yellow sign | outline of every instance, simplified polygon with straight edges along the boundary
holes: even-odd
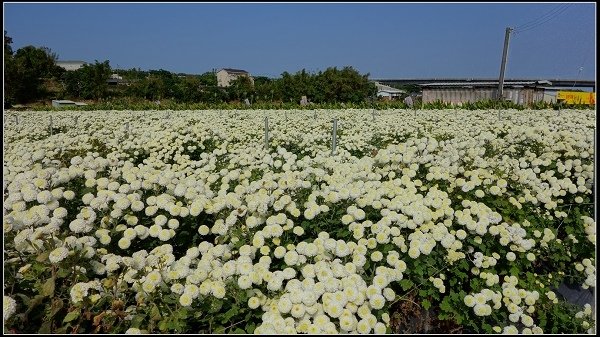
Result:
[[[565,91],[557,91],[557,101],[561,101],[567,104],[582,104],[595,105],[595,92],[587,92]]]

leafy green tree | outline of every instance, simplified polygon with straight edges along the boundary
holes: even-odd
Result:
[[[108,86],[107,81],[111,74],[111,69],[108,60],[101,62],[96,60],[94,64],[86,64],[81,68],[74,71],[67,71],[63,76],[63,81],[65,85],[65,90],[68,95],[75,98],[92,99],[101,99],[107,97],[108,91]]]
[[[4,53],[5,61],[7,57],[12,57],[13,53],[12,47],[11,45],[13,41],[11,37],[7,35],[7,31],[5,29],[4,34]]]
[[[238,100],[242,100],[247,98],[249,99],[255,95],[254,86],[249,78],[245,76],[240,76],[231,82],[229,87],[227,89],[230,99]]]
[[[297,102],[302,96],[306,96],[311,101],[317,103],[339,102],[356,103],[362,102],[376,94],[376,86],[368,80],[368,74],[362,75],[351,67],[345,67],[339,71],[336,67],[331,67],[322,72],[312,74],[303,69],[294,74],[284,72],[280,79],[275,80],[271,87],[273,91],[278,93],[281,98],[285,101]]]
[[[4,34],[4,69],[3,67],[4,75],[4,107],[9,108],[12,104],[14,100],[14,92],[11,92],[10,88],[12,83],[10,81],[16,78],[14,62],[13,52],[11,44],[13,42],[11,37],[7,35],[7,31],[5,29]]]
[[[207,87],[212,86],[216,87],[217,85],[217,78],[215,73],[211,72],[206,72],[202,74],[198,77],[198,78],[203,86]]]
[[[52,52],[49,48],[41,47],[27,46],[19,49],[12,56],[12,49],[10,45],[12,39],[5,34],[5,76],[4,80],[5,90],[5,105],[9,106],[14,103],[24,103],[34,101],[45,97],[46,92],[44,88],[44,81],[59,73],[56,64],[57,54]]]
[[[177,101],[189,103],[195,102],[199,102],[201,99],[200,85],[201,85],[200,79],[196,76],[185,76],[179,83],[179,87],[178,91],[180,94]]]
[[[275,81],[267,77],[262,76],[254,77],[254,88],[256,97],[256,101],[273,101],[273,95],[275,87]]]

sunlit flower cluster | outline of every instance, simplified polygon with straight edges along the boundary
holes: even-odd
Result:
[[[189,111],[171,119],[156,111],[143,118],[109,112],[80,113],[87,126],[72,125],[73,112],[58,113],[53,121],[67,130],[50,135],[41,120],[42,113],[24,112],[19,129],[9,123],[5,133],[4,230],[8,255],[21,276],[32,271],[32,261],[51,264],[54,269],[78,274],[68,289],[72,305],[84,306],[106,295],[135,299],[130,314],[166,297],[175,306],[193,310],[209,302],[229,303],[239,292],[248,295],[247,308],[262,314],[254,333],[384,333],[391,328],[389,308],[398,299],[401,280],[415,280],[415,269],[430,267],[421,282],[442,298],[463,290],[448,277],[461,268],[482,286],[460,299],[474,317],[489,318],[497,311],[507,311],[510,326],[494,326],[495,333],[543,333],[535,314],[541,300],[559,301],[552,290],[526,289],[504,270],[514,265],[535,265],[560,244],[596,245],[595,219],[579,210],[578,220],[569,209],[591,203],[593,178],[592,114],[581,112],[576,122],[569,119],[557,125],[554,112],[514,113],[509,122],[499,122],[487,112],[435,111],[436,115],[407,118],[407,111],[388,111],[376,121],[365,119],[363,110],[328,111],[339,120],[337,152],[331,155],[331,119],[307,117],[300,112],[289,120],[277,111],[269,111],[269,147],[264,146],[262,114],[243,112],[227,120],[217,111]],[[585,277],[583,288],[595,287],[595,257],[572,254],[574,272]],[[16,312],[17,301],[4,295],[4,321]],[[131,326],[126,334],[146,333],[146,327]],[[131,123],[131,131],[124,130],[123,123]],[[432,267],[421,261],[439,261]]]

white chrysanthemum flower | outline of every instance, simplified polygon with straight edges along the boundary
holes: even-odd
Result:
[[[261,302],[259,298],[255,296],[252,296],[248,301],[248,305],[250,309],[255,309],[259,307]]]
[[[131,244],[131,240],[125,236],[118,241],[118,244],[119,248],[123,249],[127,249],[129,248]]]
[[[179,302],[182,306],[187,307],[192,305],[193,299],[191,295],[185,292],[180,296],[179,301]]]
[[[140,328],[134,328],[132,327],[127,330],[126,330],[125,334],[143,334],[142,330],[138,329]]]
[[[371,255],[371,260],[375,262],[378,262],[382,260],[383,258],[383,254],[379,251],[374,251]]]
[[[8,296],[4,295],[3,300],[3,322],[6,322],[16,311],[16,301],[12,298]]]
[[[369,334],[371,331],[371,325],[370,325],[368,320],[364,319],[361,319],[357,324],[356,329],[358,333],[363,334]]]
[[[63,260],[68,256],[69,252],[68,248],[63,247],[59,247],[50,252],[50,253],[48,257],[50,262],[54,264],[59,262]]]
[[[167,241],[172,237],[169,229],[161,229],[158,235],[158,238],[162,241]]]
[[[73,200],[75,196],[75,193],[73,191],[69,190],[63,192],[63,198],[70,201],[71,200]]]
[[[169,219],[168,224],[167,224],[169,228],[176,230],[179,226],[179,221],[176,219]]]

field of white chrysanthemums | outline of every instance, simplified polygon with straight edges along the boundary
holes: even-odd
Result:
[[[413,332],[528,333],[591,333],[596,330],[591,305],[578,306],[568,302],[556,291],[561,284],[593,290],[596,280],[596,235],[594,213],[594,111],[484,111],[340,110],[304,111],[209,111],[4,112],[3,222],[4,234],[4,332],[77,333],[393,333]],[[332,119],[337,118],[336,150],[332,153]],[[268,139],[265,147],[265,116],[268,120]]]

